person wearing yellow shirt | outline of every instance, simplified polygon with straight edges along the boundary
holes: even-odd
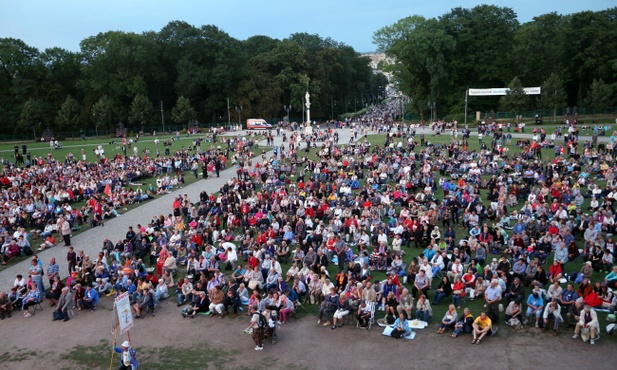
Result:
[[[482,339],[487,335],[487,333],[491,332],[492,326],[492,322],[486,313],[487,312],[482,312],[480,316],[475,319],[473,325],[472,324],[473,330],[473,339],[472,344],[480,344]]]

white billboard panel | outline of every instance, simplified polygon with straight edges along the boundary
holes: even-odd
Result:
[[[507,91],[509,91],[509,88],[484,88],[486,89],[478,88],[471,88],[467,91],[469,96],[501,96],[506,95]],[[523,89],[527,95],[537,95],[541,94],[541,87],[527,87]]]

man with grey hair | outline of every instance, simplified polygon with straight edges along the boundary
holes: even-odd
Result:
[[[498,279],[492,279],[489,287],[485,290],[486,310],[487,314],[493,323],[497,324],[499,317],[499,304],[502,297],[502,290],[498,283]]]
[[[70,319],[69,315],[69,311],[73,304],[73,295],[71,291],[68,287],[63,287],[62,291],[55,311],[58,312],[57,319],[63,319],[64,323]]]

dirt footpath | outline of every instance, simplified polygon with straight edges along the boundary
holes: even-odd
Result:
[[[464,335],[456,339],[434,333],[433,326],[418,332],[415,340],[397,340],[380,335],[382,328],[375,326],[369,331],[356,329],[355,324],[334,330],[317,325],[314,317],[309,315],[301,319],[292,319],[279,330],[278,342],[273,345],[267,341],[263,351],[254,351],[252,339],[241,331],[248,325],[248,317],[243,315],[235,319],[229,316],[224,318],[199,316],[194,319],[183,319],[173,301],[166,301],[158,308],[156,316],[137,320],[130,333],[132,342],[137,349],[141,369],[314,369],[318,368],[359,369],[389,368],[478,369],[526,369],[558,365],[567,369],[590,368],[590,361],[605,361],[593,364],[594,369],[615,369],[606,353],[614,350],[614,343],[601,340],[594,346],[570,338],[571,329],[564,330],[555,339],[550,332],[544,334],[533,328],[507,333],[511,329],[504,326],[496,337],[485,339],[481,345],[472,345],[470,335]],[[26,319],[18,312],[11,318],[0,321],[0,361],[5,369],[105,369],[110,367],[112,308],[112,298],[104,298],[97,312],[78,311],[78,315],[67,322],[51,322],[51,308],[47,307],[32,317]],[[119,359],[115,355],[112,368],[117,369]]]

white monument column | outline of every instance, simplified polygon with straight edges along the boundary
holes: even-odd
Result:
[[[306,123],[307,121],[309,125],[311,124],[310,111],[310,104],[311,106],[310,99],[310,95],[308,91],[307,91],[305,95],[305,99],[306,115]]]

